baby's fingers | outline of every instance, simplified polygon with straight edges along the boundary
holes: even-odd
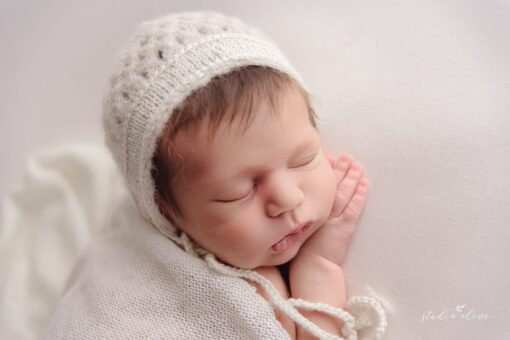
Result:
[[[369,180],[366,178],[362,178],[359,182],[359,184],[356,189],[352,198],[341,215],[341,219],[343,223],[355,224],[357,221],[365,205],[367,196],[369,189]]]
[[[340,157],[336,163],[333,167],[334,168],[337,182],[337,184],[340,183],[347,173],[352,163],[352,157],[348,154],[346,154],[341,157]]]
[[[346,164],[338,166],[338,169],[345,174],[338,185],[335,200],[332,211],[332,216],[340,216],[346,207],[350,200],[357,187],[362,176],[364,170],[362,165],[356,162],[350,166],[350,161]]]

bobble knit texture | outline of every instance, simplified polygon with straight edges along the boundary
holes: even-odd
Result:
[[[142,216],[149,221],[164,235],[172,240],[194,258],[200,258],[217,272],[230,277],[241,277],[259,283],[271,298],[271,307],[280,309],[296,322],[321,339],[341,339],[325,332],[300,314],[296,307],[318,310],[344,320],[345,326],[342,332],[348,339],[356,339],[359,328],[371,325],[370,320],[355,319],[350,313],[324,304],[315,304],[300,300],[284,300],[269,281],[253,271],[231,267],[218,262],[214,256],[194,243],[186,234],[179,231],[161,214],[153,199],[156,191],[151,174],[152,158],[157,146],[157,139],[161,134],[172,112],[194,91],[204,86],[216,76],[224,74],[242,66],[255,65],[270,67],[290,75],[306,90],[304,82],[277,47],[259,31],[236,19],[213,12],[187,12],[167,16],[143,23],[138,27],[119,56],[118,69],[113,75],[103,103],[103,122],[107,145],[110,149],[138,209]],[[381,338],[386,328],[385,312],[378,299],[369,298],[358,303],[350,306],[362,311],[371,306],[375,312],[379,325],[374,334],[375,339]]]
[[[246,25],[236,18],[229,18],[217,13],[180,13],[143,23],[137,29],[120,55],[118,69],[112,77],[110,87],[104,99],[103,119],[106,135],[106,142],[126,180],[129,188],[142,215],[152,221],[159,230],[169,236],[176,236],[176,230],[160,213],[154,201],[155,186],[151,177],[151,161],[157,145],[157,140],[172,112],[176,108],[195,90],[206,85],[215,76],[227,73],[241,66],[256,65],[272,67],[290,75],[305,87],[300,77],[277,47],[257,30]]]

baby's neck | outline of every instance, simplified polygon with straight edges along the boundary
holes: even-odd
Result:
[[[282,276],[285,283],[286,283],[287,289],[290,293],[289,273],[290,260],[289,262],[282,264],[278,266],[277,267],[279,271]]]

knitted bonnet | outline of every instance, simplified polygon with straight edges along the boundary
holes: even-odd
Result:
[[[213,12],[187,12],[170,15],[140,24],[120,54],[118,68],[113,75],[103,103],[103,122],[106,136],[106,142],[127,183],[129,189],[141,214],[148,219],[164,234],[173,238],[176,234],[176,230],[160,212],[154,200],[156,189],[155,184],[151,176],[152,157],[157,147],[157,139],[161,134],[173,110],[181,104],[192,92],[205,85],[216,76],[227,73],[241,66],[254,65],[267,66],[288,74],[305,87],[300,77],[277,47],[259,31],[246,25],[238,19],[229,17]]]
[[[268,280],[254,271],[231,267],[216,260],[214,256],[194,243],[185,233],[177,230],[160,212],[154,199],[156,187],[151,174],[153,156],[157,149],[157,141],[172,113],[193,92],[209,83],[213,78],[244,66],[255,65],[273,68],[290,76],[306,90],[305,84],[283,54],[268,37],[255,28],[248,26],[238,19],[213,12],[185,12],[170,15],[141,23],[131,37],[119,56],[117,69],[112,76],[103,103],[103,121],[106,142],[141,215],[148,220],[162,233],[184,248],[186,252],[203,258],[210,266],[222,274],[245,278],[260,284],[272,299],[271,304],[284,312],[303,327],[320,338],[328,338],[332,335],[325,332],[302,315],[295,307],[319,310],[344,320],[343,334],[350,339],[356,339],[356,330],[361,326],[357,319],[347,312],[324,304],[313,304],[301,300],[283,299]],[[379,303],[374,299],[355,300],[348,301],[348,307],[365,309],[371,306],[378,313],[379,325],[375,332],[377,339],[384,334],[386,323],[384,311]]]

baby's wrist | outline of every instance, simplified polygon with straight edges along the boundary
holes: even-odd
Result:
[[[289,268],[289,278],[294,275],[295,276],[303,276],[301,275],[311,276],[311,274],[322,276],[335,275],[339,272],[344,272],[341,266],[318,254],[311,252],[306,252],[300,251],[296,256],[291,262]]]
[[[291,264],[289,268],[289,279],[290,283],[291,297],[295,299],[301,299],[309,302],[324,303],[334,307],[344,309],[346,304],[346,291],[344,274],[342,267],[316,254],[312,256],[305,256],[297,258]],[[300,310],[303,315],[320,326],[324,330],[331,332],[335,332],[340,330],[342,323],[322,313],[314,311]]]

